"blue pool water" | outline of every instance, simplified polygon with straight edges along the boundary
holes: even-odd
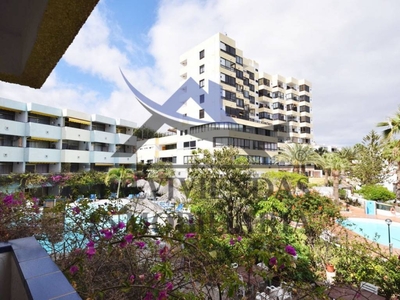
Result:
[[[360,218],[348,218],[342,225],[351,230],[363,236],[364,236],[370,240],[374,240],[379,243],[386,246],[389,244],[388,233],[388,227],[385,220],[381,220]],[[390,230],[391,242],[394,248],[400,248],[400,223],[392,222],[390,226]]]

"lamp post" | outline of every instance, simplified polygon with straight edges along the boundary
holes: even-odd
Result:
[[[388,226],[388,233],[389,247],[389,251],[391,257],[392,254],[392,246],[390,232],[390,226],[392,222],[392,220],[388,218],[388,219],[385,220],[385,221]]]

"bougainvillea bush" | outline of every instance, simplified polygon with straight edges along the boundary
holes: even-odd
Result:
[[[37,198],[32,198],[21,192],[17,192],[12,194],[0,193],[0,241],[6,241],[23,237],[31,236],[40,232],[41,230],[40,224],[41,216]]]

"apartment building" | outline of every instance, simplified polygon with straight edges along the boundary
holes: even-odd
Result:
[[[186,129],[176,128],[176,135],[149,140],[143,145],[139,142],[138,161],[169,161],[179,165],[187,163],[191,150],[198,148],[212,149],[224,146],[231,146],[238,147],[242,155],[247,156],[253,164],[264,165],[271,165],[273,161],[272,157],[277,154],[279,148],[284,143],[302,143],[311,144],[313,139],[312,130],[311,84],[308,80],[269,74],[259,70],[259,64],[254,60],[245,57],[242,50],[237,47],[235,41],[223,34],[218,33],[180,56],[180,76],[182,83],[179,93],[175,100],[182,104],[178,111],[182,117],[182,124],[185,124],[185,118],[196,118],[210,123],[195,126],[188,124]]]
[[[133,130],[136,126],[135,122],[119,119],[115,119],[95,114],[88,114],[68,109],[61,109],[34,103],[26,103],[0,98],[0,174],[32,172],[43,173],[72,172],[93,170],[106,171],[111,167],[123,165],[127,167],[134,167],[136,163],[136,138],[133,134]]]

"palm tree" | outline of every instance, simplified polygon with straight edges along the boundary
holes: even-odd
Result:
[[[131,169],[127,169],[123,166],[118,168],[113,168],[109,170],[105,179],[105,183],[106,185],[110,185],[116,181],[118,181],[118,185],[116,198],[118,199],[119,198],[120,186],[125,187],[127,183],[127,180],[133,178],[135,172]]]
[[[400,106],[398,110],[393,117],[390,118],[386,121],[380,122],[376,125],[379,127],[388,127],[382,131],[382,135],[384,139],[387,143],[384,148],[386,148],[384,152],[385,157],[387,158],[389,162],[397,164],[397,169],[396,174],[397,178],[396,185],[396,200],[400,200],[400,140],[396,139],[396,135],[400,134]]]
[[[305,174],[305,168],[307,164],[313,164],[320,165],[320,155],[310,146],[306,144],[298,144],[294,143],[292,144],[286,144],[282,152],[274,157],[276,161],[289,163],[293,165],[293,172],[298,173]]]
[[[339,184],[340,176],[344,170],[345,171],[349,166],[349,161],[341,156],[339,153],[327,153],[324,158],[325,168],[330,170],[333,181],[333,196],[335,201],[339,201]]]

